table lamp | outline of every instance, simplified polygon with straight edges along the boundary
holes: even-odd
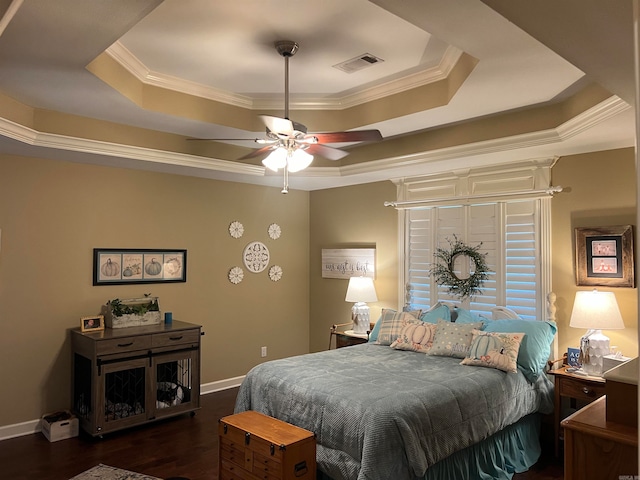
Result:
[[[625,329],[624,325],[615,296],[612,292],[600,292],[595,289],[591,291],[577,291],[570,320],[570,326],[576,328],[585,328],[589,331],[581,338],[580,353],[580,360],[582,370],[589,375],[602,376],[603,356],[610,354],[610,342],[608,337],[602,334],[602,330]]]
[[[355,302],[352,308],[352,316],[354,333],[358,333],[365,334],[370,328],[370,309],[366,302],[375,302],[378,300],[373,281],[371,277],[350,277],[345,301],[350,302]]]

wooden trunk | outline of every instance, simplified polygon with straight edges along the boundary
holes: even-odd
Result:
[[[316,445],[314,433],[255,411],[248,411],[222,418],[219,423],[219,480],[301,480],[316,480]]]

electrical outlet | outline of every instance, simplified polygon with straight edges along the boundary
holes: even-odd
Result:
[[[261,357],[266,357],[267,355],[267,348],[268,347],[264,346],[262,347],[261,348]]]

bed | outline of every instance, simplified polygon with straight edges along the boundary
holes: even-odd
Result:
[[[494,320],[482,319],[460,309],[454,323],[438,305],[428,311],[431,315],[384,310],[369,343],[272,361],[254,367],[245,377],[237,397],[235,411],[255,410],[314,432],[316,436],[318,473],[321,479],[346,480],[511,478],[514,472],[526,471],[540,455],[539,433],[540,415],[553,412],[553,385],[543,371],[555,331],[555,324],[514,319]],[[505,368],[460,363],[488,362],[495,349],[496,338],[519,343],[512,364]],[[487,346],[481,354],[455,351],[451,357],[451,340],[444,348],[442,340],[453,331],[472,332],[469,347]],[[403,348],[397,344],[410,329],[410,342]],[[387,317],[395,320],[394,329],[385,328]],[[421,337],[418,328],[431,333],[431,338]],[[500,362],[507,353],[515,353],[502,347]]]

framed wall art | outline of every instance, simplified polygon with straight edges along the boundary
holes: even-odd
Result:
[[[93,285],[108,285],[141,284],[175,282],[186,282],[187,250],[123,249],[110,249],[96,248],[93,252]]]
[[[630,224],[622,226],[598,227],[581,227],[575,229],[576,285],[581,286],[635,287],[633,239],[633,228]]]
[[[322,249],[322,278],[330,278],[347,279],[353,276],[362,276],[375,278],[375,248],[351,248],[349,249]]]
[[[104,319],[104,315],[96,315],[98,316],[84,317],[81,318],[81,323],[80,327],[82,332],[86,332],[101,331],[105,329]]]

